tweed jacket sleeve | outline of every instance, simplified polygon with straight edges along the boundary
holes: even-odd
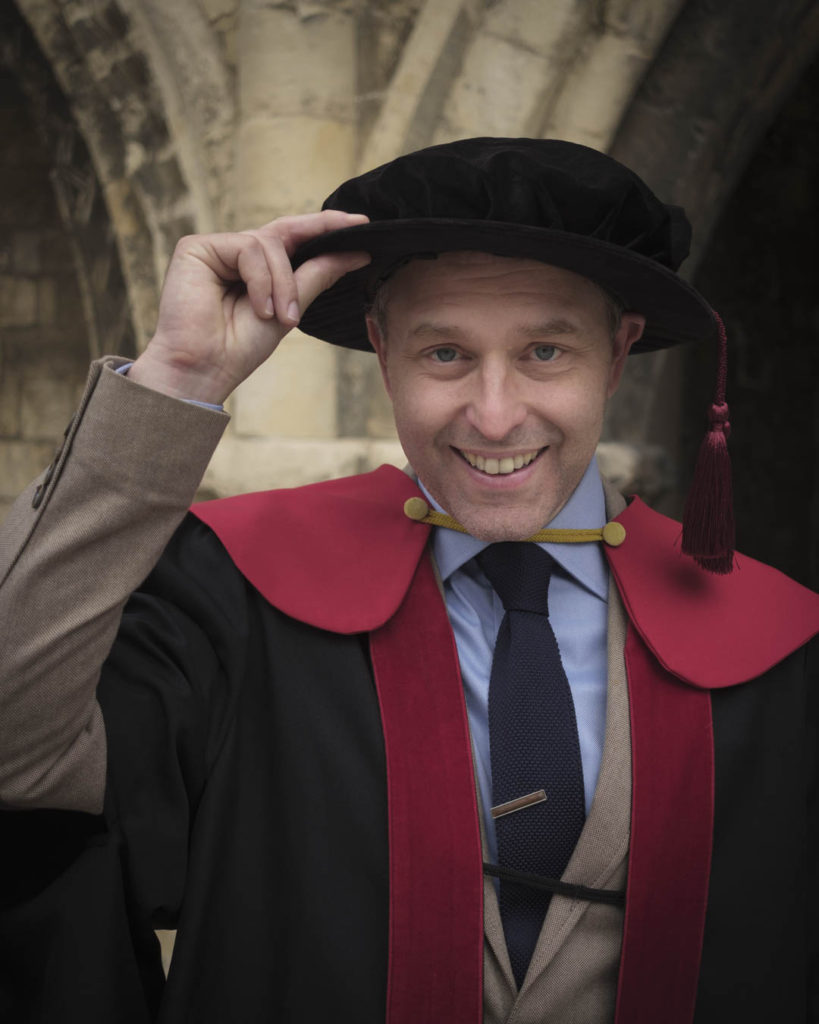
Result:
[[[106,760],[104,724],[94,693],[100,668],[111,647],[127,597],[149,573],[189,505],[229,417],[143,388],[113,371],[125,360],[109,356],[92,364],[83,398],[50,467],[20,496],[0,530],[0,805],[9,808],[54,808],[98,813],[102,810]]]

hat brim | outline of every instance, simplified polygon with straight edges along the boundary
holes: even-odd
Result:
[[[631,352],[644,352],[715,337],[716,331],[712,310],[702,296],[676,273],[647,257],[605,241],[559,230],[509,223],[455,219],[430,218],[370,222],[321,235],[300,246],[292,261],[294,269],[317,255],[346,251],[366,251],[373,257],[370,265],[347,274],[315,299],[303,316],[299,327],[309,334],[333,344],[360,350],[371,350],[363,317],[378,284],[400,263],[410,257],[457,251],[479,251],[512,258],[537,260],[583,275],[620,297],[626,309],[646,316],[646,329]]]

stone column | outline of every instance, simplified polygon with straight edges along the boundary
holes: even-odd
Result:
[[[355,172],[355,110],[356,64],[354,16],[332,3],[270,4],[260,0],[241,0],[237,30],[238,114],[235,180],[237,229],[255,226],[282,215],[318,209],[322,200],[342,180]],[[286,338],[275,355],[236,391],[229,404],[234,421],[210,468],[204,485],[218,493],[227,493],[251,478],[255,487],[297,484],[314,479],[357,470],[360,456],[337,443],[336,350],[295,330]]]

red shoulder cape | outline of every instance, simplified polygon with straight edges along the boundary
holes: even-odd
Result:
[[[297,488],[254,493],[195,505],[192,512],[215,531],[241,573],[276,607],[292,617],[325,630],[346,634],[372,631],[387,622],[401,605],[427,541],[430,527],[407,518],[402,510],[405,500],[420,493],[412,478],[392,466],[383,466],[371,473]],[[770,567],[737,553],[734,573],[722,577],[706,572],[679,550],[680,525],[657,513],[635,498],[617,519],[627,531],[622,545],[604,549],[631,622],[665,670],[690,684],[708,689],[734,685],[757,677],[819,632],[819,596]]]
[[[451,1024],[475,1024],[481,1019],[482,911],[481,851],[468,732],[454,640],[429,560],[422,558],[430,528],[404,516],[404,501],[420,493],[411,478],[390,466],[369,474],[295,489],[255,494],[195,506],[194,513],[214,530],[241,572],[272,605],[298,620],[338,633],[368,632],[387,758],[390,871],[390,923],[387,1021],[392,1024],[445,1019]],[[631,713],[633,779],[629,875],[615,1022],[662,1019],[668,1024],[690,1024],[694,1011],[707,901],[713,833],[714,775],[710,690],[755,678],[819,631],[819,598],[772,569],[740,555],[732,576],[709,575],[678,551],[679,526],[634,500],[618,518],[626,533],[623,544],[605,550],[631,622],[625,648]]]

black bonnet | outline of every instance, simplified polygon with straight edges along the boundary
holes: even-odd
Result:
[[[617,295],[628,308],[647,316],[646,332],[634,351],[643,351],[715,335],[710,307],[701,296],[675,273],[689,251],[691,228],[682,208],[662,203],[637,175],[614,159],[591,148],[559,140],[479,138],[456,141],[407,154],[342,184],[323,204],[323,208],[366,214],[371,222],[313,238],[296,253],[294,267],[321,252],[351,250],[370,252],[373,263],[344,277],[314,302],[304,314],[300,327],[309,334],[346,347],[369,349],[363,315],[379,282],[411,256],[462,250],[478,250],[504,256],[539,260],[583,274]]]

